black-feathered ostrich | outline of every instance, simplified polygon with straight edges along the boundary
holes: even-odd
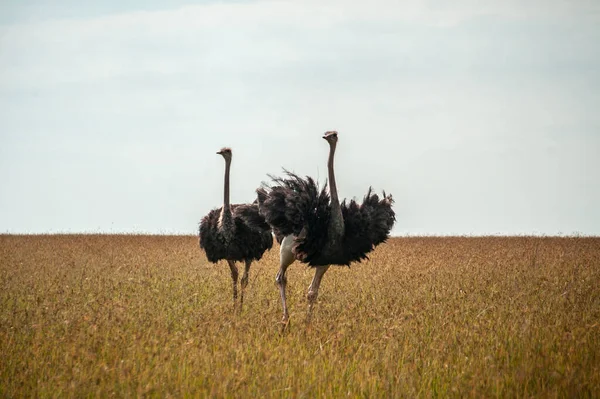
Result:
[[[269,225],[265,223],[264,217],[259,214],[257,200],[252,204],[236,204],[230,205],[230,168],[232,157],[232,152],[230,148],[223,148],[216,153],[222,155],[225,160],[224,199],[223,207],[212,210],[201,220],[199,230],[199,240],[200,248],[204,249],[209,262],[215,263],[223,259],[227,260],[230,268],[233,282],[233,299],[235,304],[237,297],[238,270],[235,261],[245,261],[245,270],[241,282],[241,292],[240,307],[243,303],[244,291],[248,283],[249,272],[252,261],[261,259],[263,253],[271,248],[273,244],[273,239]]]
[[[283,324],[287,324],[289,317],[286,302],[286,270],[296,259],[317,269],[309,287],[307,297],[309,304],[307,318],[309,322],[322,278],[330,265],[348,265],[368,258],[367,254],[377,245],[387,240],[390,231],[395,221],[395,214],[392,209],[393,197],[384,193],[381,199],[369,189],[361,205],[352,200],[348,203],[339,201],[334,171],[334,156],[339,134],[335,131],[327,131],[323,137],[330,145],[328,164],[329,194],[325,187],[320,191],[311,177],[302,178],[285,170],[287,178],[272,177],[275,185],[271,187],[264,185],[257,190],[260,213],[263,215],[277,237],[283,237],[280,249],[280,269],[276,278],[280,291],[283,309]]]

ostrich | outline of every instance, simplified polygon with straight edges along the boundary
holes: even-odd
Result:
[[[200,222],[199,231],[199,246],[204,250],[209,261],[216,264],[219,260],[226,259],[229,265],[233,282],[233,298],[235,306],[238,292],[237,288],[238,270],[235,261],[245,261],[245,266],[244,274],[241,280],[241,289],[240,308],[243,304],[244,291],[248,283],[250,266],[253,260],[260,260],[264,252],[272,247],[273,241],[270,227],[265,222],[264,217],[259,214],[257,200],[252,204],[230,204],[229,192],[230,168],[232,157],[232,152],[230,148],[223,148],[216,153],[221,155],[225,161],[224,194],[224,202],[222,207],[211,210]]]
[[[360,206],[355,200],[339,202],[334,170],[334,156],[338,140],[338,132],[329,130],[323,137],[329,143],[328,173],[329,193],[324,186],[321,192],[311,177],[302,178],[285,170],[287,177],[283,178],[270,176],[276,185],[270,187],[264,184],[257,191],[260,212],[271,227],[281,243],[280,252],[280,269],[276,277],[276,282],[279,287],[283,310],[283,325],[287,325],[289,317],[286,301],[286,270],[296,259],[316,269],[314,277],[309,287],[307,298],[309,304],[307,318],[309,322],[323,276],[331,265],[347,265],[368,258],[367,254],[377,245],[387,240],[390,231],[395,221],[395,214],[392,209],[393,197],[384,193],[381,199],[369,189]]]

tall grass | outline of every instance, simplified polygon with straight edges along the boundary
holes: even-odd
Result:
[[[313,272],[297,262],[288,271],[288,294],[292,328],[280,335],[281,304],[274,279],[278,266],[278,246],[253,266],[243,311],[234,312],[229,272],[226,264],[210,265],[200,251],[195,237],[71,235],[57,236],[0,236],[0,397],[164,396],[323,397],[451,397],[600,397],[600,238],[395,238],[377,248],[370,261],[347,268],[332,268],[325,276],[311,326],[305,326],[306,294]]]

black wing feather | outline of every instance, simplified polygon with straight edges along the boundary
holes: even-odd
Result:
[[[264,218],[258,213],[258,203],[251,204],[236,204],[231,206],[235,227],[235,233],[232,240],[228,242],[224,239],[218,228],[218,223],[222,207],[213,209],[201,220],[199,228],[199,243],[201,248],[205,250],[207,258],[210,262],[215,263],[222,259],[238,261],[252,260],[260,260],[264,252],[272,248],[273,240],[270,227],[265,223]]]
[[[320,189],[311,177],[302,178],[284,169],[286,177],[271,177],[275,184],[271,188],[265,184],[257,190],[257,200],[259,204],[259,211],[280,242],[283,237],[289,235],[295,235],[293,250],[297,259],[312,266],[316,266],[332,264],[345,265],[367,259],[367,255],[379,244],[386,241],[395,221],[395,214],[392,208],[393,200],[391,195],[380,197],[369,189],[360,205],[355,201],[343,202],[341,206],[345,229],[344,240],[340,248],[329,248],[328,243],[328,227],[331,213],[330,196],[326,188]]]

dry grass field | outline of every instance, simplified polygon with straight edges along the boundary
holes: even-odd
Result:
[[[293,264],[288,273],[291,329],[280,335],[281,304],[274,279],[278,266],[278,245],[253,267],[243,311],[233,312],[229,271],[226,264],[210,265],[199,249],[196,237],[118,235],[8,236],[0,236],[0,397],[124,397],[139,396],[164,397],[443,397],[600,397],[600,238],[495,238],[395,238],[377,248],[368,262],[347,268],[332,268],[325,276],[311,326],[305,326],[306,290],[314,273],[301,264]]]

